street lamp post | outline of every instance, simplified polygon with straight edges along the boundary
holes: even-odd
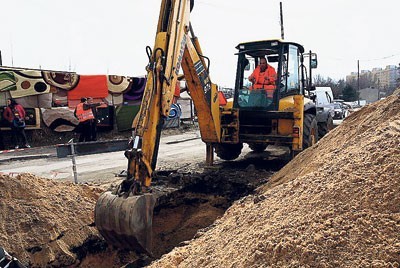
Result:
[[[359,64],[359,60],[357,60],[357,68],[358,72],[357,79],[357,94],[358,104],[360,107],[360,75]]]

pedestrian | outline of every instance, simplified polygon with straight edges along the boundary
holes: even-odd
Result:
[[[90,141],[91,139],[91,122],[94,118],[94,116],[92,110],[90,106],[87,102],[87,98],[81,98],[81,102],[77,105],[75,110],[74,113],[75,117],[79,120],[79,123],[78,128],[80,132],[79,142]]]
[[[0,150],[4,150],[5,148],[4,142],[3,139],[3,134],[1,128],[0,130]]]
[[[93,103],[93,99],[92,97],[88,97],[88,104],[92,110],[93,116],[94,114],[94,119],[91,120],[91,131],[90,140],[92,141],[96,141],[97,139],[97,126],[98,120],[97,115],[98,115],[97,111],[97,107],[98,107],[104,104],[104,102],[97,103]]]
[[[25,122],[26,112],[22,105],[18,104],[15,99],[9,98],[7,101],[7,106],[4,111],[3,116],[8,122],[12,132],[12,138],[15,149],[18,149],[22,144],[22,147],[30,148],[31,146],[28,144],[26,135],[24,130],[26,125]]]

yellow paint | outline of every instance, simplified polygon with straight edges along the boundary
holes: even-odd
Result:
[[[293,137],[293,141],[292,148],[294,150],[302,150],[303,121],[304,107],[304,95],[295,95],[293,96],[289,96],[281,99],[279,105],[279,111],[293,112],[294,116],[294,120],[288,119],[280,119],[278,123],[278,131],[280,135],[293,135],[293,127],[296,126],[300,129],[299,137]]]
[[[215,84],[211,83],[210,78],[206,73],[206,66],[196,51],[201,51],[198,43],[192,43],[188,37],[187,45],[182,62],[182,66],[184,73],[186,82],[188,86],[188,90],[196,108],[202,140],[207,143],[213,143],[220,142],[221,131],[220,126],[220,116],[219,99],[217,87]],[[198,68],[203,64],[204,69],[202,74],[197,73],[200,69],[194,68],[196,63]],[[207,84],[207,88],[204,89],[199,75],[204,75],[203,82]]]
[[[304,96],[302,95],[295,95],[294,98],[294,103],[295,111],[294,115],[295,119],[294,121],[294,125],[299,127],[300,129],[299,137],[297,138],[293,138],[293,142],[292,147],[293,150],[302,150],[303,130],[304,109]]]
[[[293,120],[289,119],[279,119],[278,122],[278,134],[281,135],[290,135],[292,134],[293,126]],[[294,101],[293,96],[287,96],[289,97],[282,98],[279,103],[279,111],[292,112],[294,111]]]

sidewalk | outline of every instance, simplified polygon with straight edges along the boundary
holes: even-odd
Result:
[[[26,148],[6,150],[0,151],[0,163],[11,161],[35,159],[54,157],[57,157],[57,147],[59,144],[54,145],[37,147]],[[200,139],[200,131],[189,131],[189,132],[181,134],[172,135],[168,135],[161,138],[161,143],[166,144],[170,144],[184,142],[190,140],[196,139]],[[106,141],[99,141],[100,144]],[[90,143],[95,143],[94,141]]]
[[[58,145],[52,145],[50,146],[36,147],[26,148],[7,150],[0,151],[0,162],[14,161],[19,160],[33,159],[42,158],[55,157],[57,156],[56,151],[56,146]]]

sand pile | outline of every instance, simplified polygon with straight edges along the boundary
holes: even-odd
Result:
[[[279,172],[274,175],[269,183],[258,189],[258,194],[238,201],[226,211],[225,215],[206,231],[197,233],[198,237],[185,246],[175,249],[153,264],[154,267],[323,267],[399,267],[400,261],[400,95],[393,95],[384,100],[368,106],[350,116],[338,127],[326,136],[315,146],[303,152]]]
[[[96,230],[90,226],[93,222],[93,207],[100,193],[86,186],[78,186],[71,183],[59,183],[53,180],[39,178],[29,174],[24,174],[16,177],[0,176],[0,237],[1,245],[24,263],[30,263],[37,266],[44,266],[48,264],[57,265],[57,259],[70,259],[73,264],[74,254],[70,251],[69,246],[78,246],[90,235],[96,235]]]
[[[69,265],[83,267],[99,267],[98,263],[102,263],[109,267],[120,267],[113,264],[115,252],[106,252],[106,245],[100,250],[104,256],[92,258],[85,255],[91,252],[95,254],[95,247],[100,247],[95,243],[101,243],[98,232],[94,225],[93,217],[95,202],[103,190],[98,188],[70,183],[61,183],[53,180],[41,178],[28,174],[24,174],[15,177],[5,176],[0,176],[0,245],[26,265],[33,267],[65,267]],[[86,256],[84,263],[79,260]],[[92,250],[87,248],[90,244]]]

